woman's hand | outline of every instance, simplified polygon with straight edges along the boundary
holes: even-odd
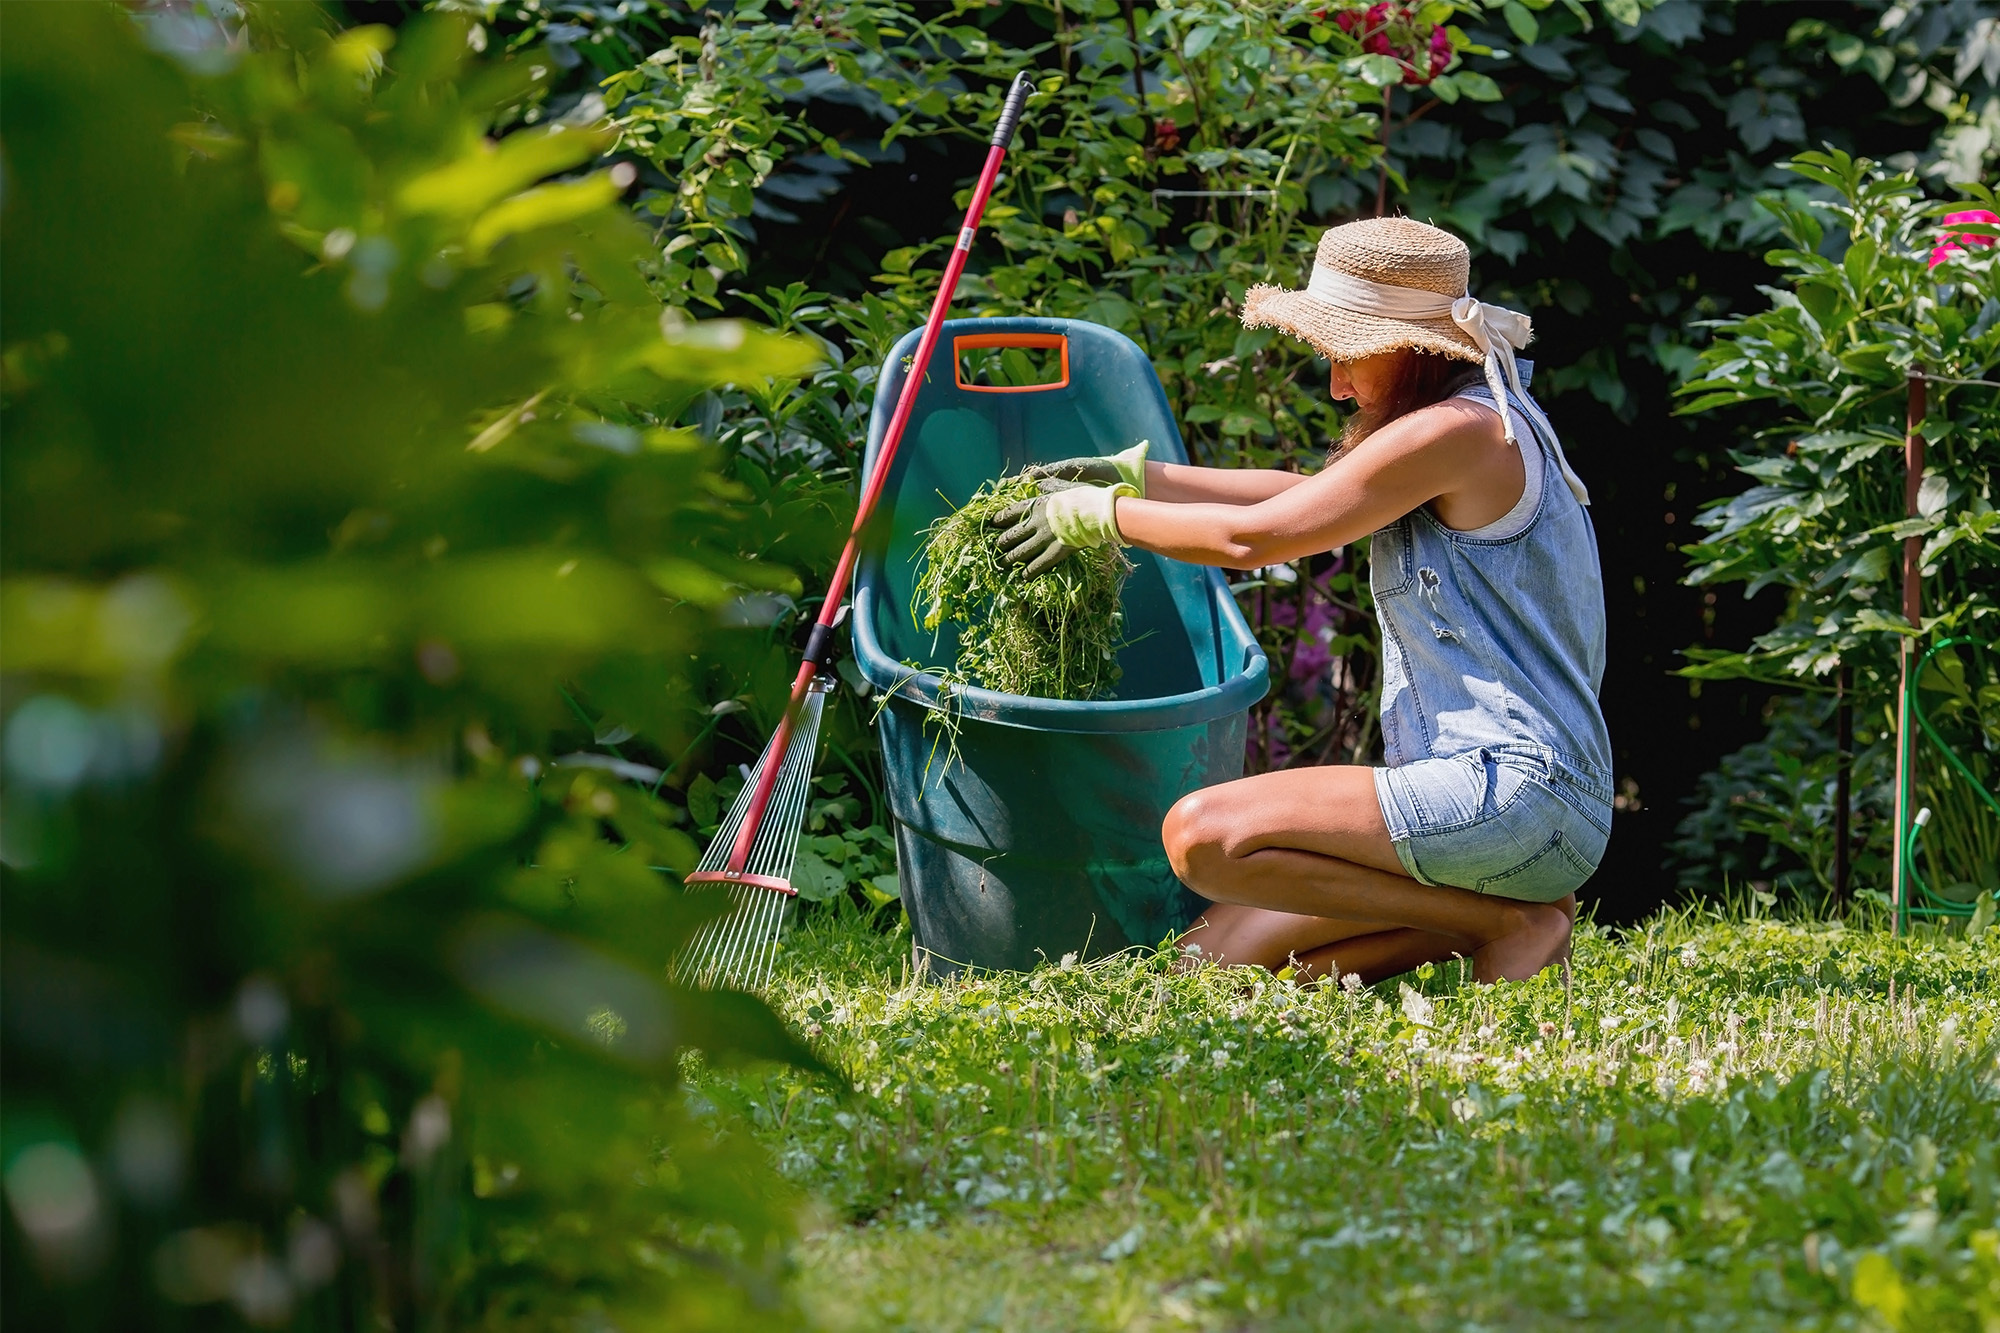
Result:
[[[1134,497],[1134,488],[1124,482],[1111,486],[1094,486],[1044,478],[1041,495],[1009,506],[988,520],[990,526],[1002,529],[997,541],[1004,562],[1026,566],[1028,577],[1036,577],[1054,568],[1081,549],[1121,543],[1115,516],[1115,504],[1120,497]]]
[[[1036,478],[1099,485],[1129,484],[1141,498],[1146,494],[1147,467],[1146,458],[1151,442],[1143,441],[1119,453],[1100,457],[1079,457],[1047,464],[1033,465],[1023,470],[1023,475]]]

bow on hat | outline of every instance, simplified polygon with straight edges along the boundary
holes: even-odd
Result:
[[[1526,346],[1532,335],[1532,321],[1525,313],[1482,302],[1466,294],[1453,301],[1449,310],[1454,323],[1472,339],[1483,357],[1485,379],[1499,409],[1507,442],[1517,444],[1509,393],[1553,445],[1562,478],[1581,504],[1590,505],[1587,489],[1569,466],[1550,422],[1527,393],[1519,377],[1515,351]]]

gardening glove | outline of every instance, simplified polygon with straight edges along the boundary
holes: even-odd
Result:
[[[1115,485],[1122,482],[1132,487],[1139,498],[1145,495],[1146,464],[1150,441],[1142,441],[1121,453],[1098,457],[1079,457],[1051,463],[1031,466],[1023,470],[1024,475],[1100,485]]]
[[[1025,566],[1029,577],[1042,575],[1081,549],[1124,543],[1115,523],[1115,502],[1121,496],[1138,497],[1136,488],[1126,483],[1104,486],[1067,484],[1053,479],[1042,481],[1043,495],[1008,506],[988,521],[990,525],[1002,529],[997,541],[1004,562]]]

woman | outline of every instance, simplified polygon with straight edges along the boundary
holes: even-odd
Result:
[[[1384,767],[1326,766],[1262,774],[1189,794],[1168,813],[1162,835],[1176,873],[1213,904],[1182,942],[1189,953],[1223,964],[1294,965],[1300,978],[1355,973],[1373,980],[1434,960],[1468,955],[1479,980],[1524,979],[1566,956],[1578,888],[1600,861],[1610,827],[1610,744],[1597,698],[1604,660],[1603,592],[1586,497],[1545,417],[1522,388],[1512,354],[1530,335],[1526,317],[1470,299],[1468,248],[1446,232],[1408,219],[1373,219],[1327,230],[1305,291],[1255,287],[1245,296],[1244,325],[1275,327],[1307,342],[1331,361],[1331,394],[1358,407],[1330,464],[1315,475],[1146,463],[1143,450],[1046,466],[1044,494],[1001,516],[1007,558],[1041,571],[1080,548],[1117,541],[1190,562],[1242,569],[1301,559],[1372,535],[1370,574],[1382,630]]]

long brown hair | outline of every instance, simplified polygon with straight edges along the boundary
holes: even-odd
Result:
[[[1412,349],[1386,401],[1373,409],[1358,409],[1348,416],[1340,438],[1329,455],[1330,462],[1400,416],[1446,400],[1466,387],[1484,381],[1481,367],[1421,349]]]

